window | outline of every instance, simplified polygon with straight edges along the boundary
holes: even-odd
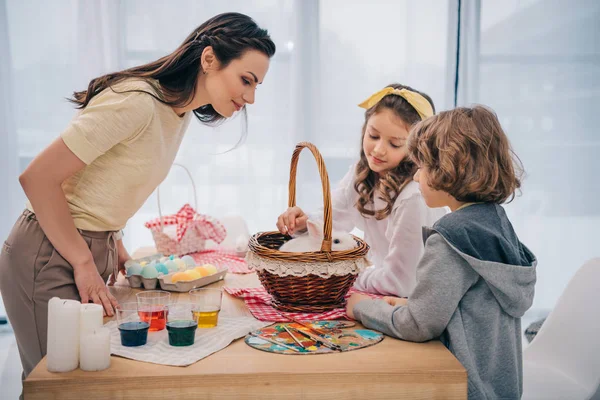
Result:
[[[600,195],[600,160],[597,155],[600,150],[600,137],[597,131],[600,120],[597,110],[600,105],[600,49],[597,44],[599,37],[600,4],[590,1],[561,2],[549,1],[510,1],[500,2],[485,0],[481,2],[481,29],[477,95],[466,103],[478,102],[491,106],[497,113],[527,173],[521,197],[506,207],[514,226],[521,239],[537,255],[540,264],[534,308],[552,308],[572,275],[588,259],[597,255],[598,239],[597,228],[600,218],[597,199]]]

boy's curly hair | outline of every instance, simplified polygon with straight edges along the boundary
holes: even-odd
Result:
[[[440,190],[448,193],[460,202],[488,202],[500,204],[514,199],[515,193],[521,186],[521,180],[523,173],[522,163],[513,151],[496,115],[492,110],[484,106],[478,105],[472,107],[460,107],[453,110],[442,112],[415,125],[412,129],[407,141],[409,157],[421,168],[427,168],[429,178],[428,185],[435,190]]]

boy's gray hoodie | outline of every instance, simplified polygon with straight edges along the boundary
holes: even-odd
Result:
[[[468,374],[468,395],[470,399],[519,399],[522,393],[522,354],[520,318],[532,303],[536,278],[536,258],[518,239],[502,207],[496,204],[484,203],[469,206],[442,217],[432,228],[423,228],[425,252],[417,268],[417,285],[406,306],[391,306],[383,301],[364,300],[358,303],[353,310],[356,317],[366,326],[404,340],[419,342],[439,338],[464,366]]]

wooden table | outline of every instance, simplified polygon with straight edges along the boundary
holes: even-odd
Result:
[[[465,399],[467,395],[467,375],[465,369],[439,341],[423,343],[410,343],[387,337],[375,346],[351,352],[309,356],[280,355],[255,350],[246,345],[243,340],[236,340],[228,347],[187,367],[173,367],[140,362],[113,356],[110,369],[98,372],[85,372],[78,369],[68,373],[51,373],[47,371],[45,357],[36,367],[24,382],[25,400],[68,399],[78,400],[111,399],[261,399],[409,399]],[[211,286],[255,287],[260,285],[255,274],[243,275],[228,274],[225,280]],[[221,315],[251,315],[243,301],[225,294]],[[136,289],[129,288],[125,280],[121,279],[111,290],[120,302],[135,300]],[[181,294],[177,299],[183,301],[187,294]]]

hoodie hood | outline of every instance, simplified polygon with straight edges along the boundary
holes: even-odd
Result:
[[[483,203],[473,205],[446,215],[436,223],[432,229],[424,228],[424,235],[425,239],[435,232],[439,233],[445,240],[481,277],[488,285],[491,291],[505,312],[518,319],[529,309],[533,302],[537,261],[533,253],[524,245],[520,242],[502,207],[496,204]]]
[[[536,279],[536,269],[537,261],[532,253],[523,245],[526,255],[527,265],[512,265],[494,262],[488,262],[476,259],[456,250],[486,282],[495,297],[505,312],[516,318],[520,318],[531,307],[534,296],[534,290]]]

